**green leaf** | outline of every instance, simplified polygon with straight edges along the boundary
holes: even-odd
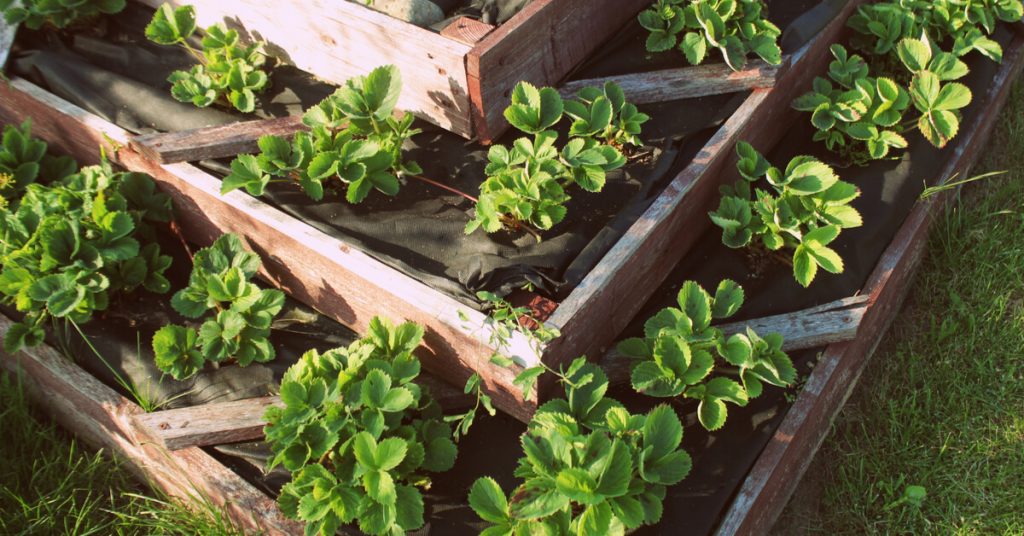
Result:
[[[897,46],[897,54],[901,62],[913,73],[918,73],[926,69],[932,57],[931,48],[924,41],[916,39],[907,38],[900,41]]]
[[[643,441],[645,448],[650,448],[652,457],[661,458],[678,448],[682,440],[683,434],[682,425],[678,417],[670,406],[662,404],[656,407],[647,415],[643,430]]]
[[[424,525],[424,503],[421,493],[415,488],[411,486],[397,486],[396,513],[396,523],[405,531],[413,531],[420,528]]]
[[[817,270],[817,264],[806,247],[802,245],[796,248],[793,258],[793,265],[794,275],[797,281],[804,287],[808,287],[815,277]]]
[[[970,104],[972,97],[971,91],[967,86],[957,83],[950,83],[942,87],[932,106],[934,110],[957,110],[965,107]]]
[[[678,294],[677,301],[681,308],[689,318],[695,331],[703,331],[709,327],[712,318],[711,299],[707,292],[696,283],[692,281],[688,281],[683,284]]]
[[[720,282],[716,290],[712,308],[712,317],[716,319],[723,319],[731,317],[738,312],[744,301],[744,291],[737,283],[731,280],[725,279]]]
[[[682,51],[691,65],[700,65],[705,59],[707,52],[707,43],[702,34],[695,32],[689,32],[684,35],[679,47]],[[648,50],[655,51],[650,46],[650,38],[648,41]],[[655,45],[663,45],[663,42],[659,42]],[[664,49],[671,48],[671,44]]]
[[[148,39],[158,44],[170,45],[182,42],[193,34],[196,28],[196,22],[194,8],[188,5],[175,8],[165,3],[156,10],[152,19],[145,29],[145,34]]]

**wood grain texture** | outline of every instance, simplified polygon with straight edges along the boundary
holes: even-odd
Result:
[[[499,408],[520,419],[528,419],[537,401],[522,399],[521,390],[511,384],[521,367],[536,364],[543,349],[534,347],[524,335],[516,333],[504,351],[519,364],[507,369],[491,364],[493,330],[486,322],[486,316],[370,257],[346,243],[317,230],[241,192],[219,195],[220,181],[190,164],[159,164],[128,147],[129,133],[76,107],[20,78],[0,87],[0,119],[17,123],[30,116],[36,119],[35,134],[84,162],[97,162],[100,143],[115,162],[131,170],[150,174],[174,201],[178,219],[189,238],[204,246],[228,231],[244,237],[252,249],[262,256],[264,280],[360,333],[376,314],[396,321],[409,320],[422,325],[426,333],[420,354],[425,368],[458,387],[474,372],[480,373],[484,387]]]
[[[775,87],[755,90],[678,176],[668,186],[572,293],[564,300],[546,324],[563,333],[546,350],[546,359],[553,367],[579,355],[602,356],[614,339],[664,280],[667,275],[709,226],[707,212],[716,201],[719,186],[734,179],[736,173],[729,168],[736,161],[733,154],[735,143],[742,139],[762,149],[771,146],[785,134],[785,129],[764,126],[787,124],[796,113],[790,107],[790,102],[796,94],[810,84],[816,74],[824,71],[830,59],[828,47],[844,32],[844,21],[862,0],[854,0],[814,39],[783,64]]]
[[[483,22],[479,20],[463,16],[455,19],[440,31],[441,35],[465,44],[474,45],[480,41],[496,28],[494,26]]]
[[[929,231],[935,217],[957,197],[955,191],[951,190],[918,202],[875,268],[865,288],[870,304],[858,338],[852,342],[828,346],[799,397],[753,467],[718,529],[718,536],[767,534],[783,509],[831,428],[831,424],[849,397],[866,365],[889,326],[896,317],[909,290],[912,278],[925,252]],[[1005,54],[1002,68],[986,93],[984,112],[962,128],[940,177],[946,179],[956,176],[967,176],[971,167],[983,151],[1012,85],[1024,65],[1022,38],[1018,37]]]
[[[4,68],[8,59],[17,34],[18,25],[13,25],[0,18],[0,69]]]
[[[520,80],[539,85],[555,86],[603,42],[650,4],[650,0],[534,0],[515,16],[478,43],[468,55],[466,66],[477,139],[487,143],[497,138],[508,126],[502,114],[509,101],[512,89]]]
[[[822,347],[830,344],[849,341],[856,338],[864,316],[867,310],[868,296],[858,296],[791,313],[724,324],[716,326],[727,336],[739,333],[745,333],[748,328],[763,336],[769,333],[777,333],[783,336],[784,341],[782,349],[787,352]],[[599,363],[604,369],[613,385],[629,383],[630,370],[634,361],[623,356],[613,349],[605,354]]]
[[[278,397],[262,397],[221,403],[207,404],[191,407],[135,415],[132,419],[137,429],[146,430],[148,436],[158,441],[169,450],[178,450],[189,447],[210,446],[258,439],[263,437],[263,428],[266,423],[263,416],[269,406],[284,406]]]
[[[205,27],[222,21],[247,38],[266,41],[268,53],[332,83],[341,84],[351,77],[366,74],[378,66],[391,64],[397,66],[402,74],[403,90],[397,107],[415,114],[457,134],[470,137],[472,133],[465,62],[470,46],[345,0],[170,0],[172,6],[194,5],[199,25]],[[139,0],[156,8],[166,0]]]
[[[103,384],[49,346],[44,345],[12,355],[0,352],[0,367],[13,373],[22,373],[23,382],[34,403],[56,419],[62,426],[94,447],[104,449],[126,462],[126,466],[140,479],[187,503],[201,497],[221,507],[238,526],[249,531],[277,535],[301,534],[301,525],[283,518],[275,502],[200,449],[191,448],[170,452],[132,428],[130,418],[144,413],[141,408]],[[0,315],[0,334],[5,333],[13,323]]]
[[[176,132],[147,134],[131,137],[130,146],[139,153],[159,163],[197,162],[203,160],[229,157],[258,151],[257,141],[263,135],[289,136],[298,130],[306,130],[301,117],[292,116],[270,119],[240,122],[217,126]]]
[[[572,97],[581,89],[587,87],[601,87],[608,82],[614,82],[622,88],[628,101],[637,104],[657,103],[682,99],[738,92],[759,88],[768,88],[774,85],[779,73],[780,68],[759,60],[749,62],[747,68],[737,73],[724,64],[705,65],[575,81],[562,85],[559,90],[564,98]]]

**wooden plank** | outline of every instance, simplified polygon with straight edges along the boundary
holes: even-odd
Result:
[[[480,41],[496,28],[494,26],[469,17],[462,16],[455,19],[440,31],[441,35],[469,45],[474,45]]]
[[[339,84],[356,75],[365,75],[377,66],[391,64],[397,66],[402,73],[403,89],[397,108],[411,112],[455,133],[468,137],[472,136],[471,119],[465,63],[470,46],[345,0],[170,0],[172,6],[194,5],[199,25],[205,27],[220,21],[238,30],[242,36],[266,41],[268,53],[330,82]],[[152,7],[162,5],[166,0],[138,0]]]
[[[784,341],[782,349],[787,352],[822,347],[830,344],[849,341],[856,338],[864,316],[868,308],[868,296],[858,296],[791,313],[729,323],[717,326],[727,336],[739,333],[745,333],[748,327],[760,334],[777,333],[783,336]],[[623,356],[614,350],[610,350],[599,361],[613,384],[628,383],[633,360]]]
[[[219,445],[263,438],[263,428],[267,422],[262,417],[269,406],[283,406],[279,397],[262,397],[221,403],[207,404],[191,407],[140,414],[133,417],[133,422],[136,428],[147,431],[147,435],[153,438],[170,451],[190,447]]]
[[[767,534],[783,509],[831,428],[831,424],[852,392],[869,359],[897,314],[909,290],[911,280],[925,252],[930,228],[936,216],[956,198],[955,191],[950,190],[918,202],[877,265],[865,288],[872,304],[865,316],[860,337],[853,342],[829,346],[808,380],[805,387],[755,464],[717,531],[718,536]],[[1024,42],[1018,37],[1004,56],[1003,66],[987,92],[984,112],[962,128],[949,162],[939,177],[965,176],[982,152],[1010,92],[1012,83],[1024,66]]]
[[[11,25],[0,17],[0,69],[4,69],[14,43],[19,25]]]
[[[502,114],[509,101],[512,89],[520,80],[539,85],[556,85],[604,41],[642,10],[650,5],[650,0],[534,0],[514,17],[499,27],[476,45],[468,55],[466,65],[475,127],[477,138],[486,143],[497,138],[508,126]]]
[[[843,34],[846,17],[864,0],[852,0],[817,37],[790,58],[773,88],[755,90],[691,162],[658,197],[649,208],[558,308],[546,324],[563,333],[547,348],[545,360],[554,367],[579,355],[602,356],[608,347],[710,224],[706,214],[717,198],[719,185],[731,180],[735,175],[728,167],[735,162],[733,149],[737,140],[745,140],[757,147],[769,147],[786,133],[784,128],[766,128],[765,125],[786,125],[796,112],[790,108],[790,102],[797,91],[810,84],[816,73],[823,72],[830,60],[828,46]]]
[[[485,390],[500,409],[519,419],[528,420],[537,400],[523,400],[522,391],[511,383],[522,367],[538,363],[543,349],[517,331],[502,351],[519,364],[506,369],[490,363],[494,335],[486,316],[380,262],[343,241],[330,236],[271,207],[257,199],[237,191],[222,197],[219,180],[189,164],[159,164],[128,147],[129,133],[19,78],[6,85],[0,85],[0,120],[19,123],[29,116],[36,119],[34,134],[84,162],[98,162],[98,145],[127,169],[150,174],[174,201],[181,228],[199,244],[209,244],[223,233],[232,232],[247,238],[250,247],[263,258],[262,275],[268,282],[358,332],[364,332],[370,320],[377,314],[397,321],[408,320],[422,325],[426,333],[420,354],[425,368],[459,387],[473,372],[480,372]]]
[[[622,87],[628,101],[637,104],[645,104],[737,92],[760,88],[774,87],[780,68],[759,60],[750,62],[748,68],[738,72],[734,71],[724,64],[705,65],[575,81],[563,85],[560,89],[561,95],[566,98],[572,97],[583,87],[601,87],[608,82],[613,82]]]
[[[45,345],[11,355],[0,351],[0,368],[20,374],[34,403],[56,418],[61,425],[93,446],[107,450],[126,462],[129,469],[142,480],[187,503],[198,498],[207,499],[223,509],[240,528],[254,532],[285,535],[302,533],[302,525],[284,518],[274,501],[199,448],[191,448],[170,452],[139,433],[128,423],[132,417],[144,413],[141,408],[103,384],[49,346]],[[0,333],[6,333],[13,322],[0,315]]]
[[[257,141],[261,136],[268,135],[287,136],[305,128],[299,115],[279,118],[241,122],[176,132],[147,134],[133,137],[129,143],[132,148],[143,155],[159,163],[197,162],[203,160],[230,157],[245,153],[252,153],[258,150]]]

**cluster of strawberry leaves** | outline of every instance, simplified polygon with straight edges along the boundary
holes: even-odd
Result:
[[[334,535],[341,525],[357,522],[360,530],[370,535],[399,534],[420,528],[424,523],[424,503],[420,488],[430,487],[429,474],[447,472],[454,464],[457,453],[449,425],[442,421],[440,407],[416,381],[421,364],[413,352],[422,341],[423,329],[411,322],[396,326],[377,318],[371,321],[367,337],[345,347],[324,352],[310,351],[286,372],[279,391],[285,406],[268,408],[266,434],[275,455],[270,466],[281,465],[292,472],[292,480],[282,488],[278,501],[284,515],[306,522],[306,534]]]
[[[195,252],[188,286],[174,294],[170,304],[181,315],[190,319],[204,319],[199,328],[171,324],[163,327],[155,333],[152,342],[156,366],[179,381],[199,373],[207,363],[221,363],[232,359],[240,366],[246,366],[254,362],[269,362],[275,357],[275,351],[268,339],[272,322],[283,306],[285,298],[281,291],[274,289],[262,289],[250,280],[259,270],[261,263],[259,256],[246,250],[240,238],[230,233],[220,236],[211,246]]]
[[[843,229],[862,226],[862,217],[849,203],[861,194],[856,186],[840,180],[832,168],[813,157],[799,156],[792,159],[784,171],[772,166],[765,157],[746,142],[738,142],[736,149],[738,157],[737,167],[742,178],[733,185],[723,187],[719,208],[709,214],[712,221],[723,229],[723,243],[730,248],[743,248],[755,243],[770,251],[793,250],[792,262],[794,278],[806,288],[814,279],[819,267],[831,273],[842,273],[843,259],[827,245],[835,240]],[[755,183],[768,185],[768,190],[752,187]]]
[[[721,320],[733,316],[742,306],[744,295],[742,288],[733,281],[723,280],[717,288],[714,297],[693,281],[685,282],[677,296],[678,307],[665,308],[646,321],[644,328],[644,337],[627,339],[619,343],[617,349],[620,354],[637,360],[631,368],[631,382],[634,389],[649,396],[667,398],[682,397],[699,401],[697,413],[699,421],[706,430],[715,431],[725,425],[727,417],[727,402],[743,407],[763,392],[765,383],[780,387],[791,386],[796,379],[796,371],[790,359],[782,350],[783,338],[775,332],[761,337],[751,329],[726,337],[720,329],[711,326],[713,320]],[[735,368],[740,382],[718,372],[715,366],[721,362]]]
[[[656,0],[648,9],[640,13],[638,21],[650,33],[646,41],[646,49],[651,52],[662,52],[677,48],[683,53],[691,65],[698,65],[704,62],[711,50],[718,49],[727,65],[736,72],[745,68],[749,53],[754,53],[769,64],[776,65],[781,64],[781,50],[777,42],[781,30],[763,16],[767,8],[763,0]]]
[[[1001,62],[1003,50],[1000,44],[989,37],[995,31],[998,21],[1019,22],[1024,14],[1024,3],[1020,0],[885,0],[862,5],[847,23],[856,33],[850,42],[853,47],[866,53],[877,56],[890,55],[902,40],[908,38],[918,39],[925,35],[936,43],[949,43],[953,54],[959,57],[975,50],[996,62]]]
[[[836,152],[848,162],[860,165],[886,157],[892,149],[905,149],[908,144],[903,135],[908,126],[914,126],[935,147],[944,148],[959,131],[960,111],[971,102],[972,94],[967,86],[954,81],[968,74],[968,66],[954,54],[933,49],[931,40],[905,38],[896,45],[895,52],[900,62],[912,77],[906,89],[890,77],[870,78],[868,64],[857,54],[850,55],[842,45],[833,45],[831,49],[835,59],[829,66],[830,81],[820,77],[815,79],[813,90],[792,102],[795,109],[812,113],[811,121],[817,130],[813,140],[824,141],[828,149]],[[904,121],[904,115],[912,105],[920,115],[916,122]]]
[[[162,254],[156,242],[154,225],[169,222],[171,218],[170,198],[155,191],[155,185],[148,176],[135,173],[115,172],[108,163],[79,170],[71,159],[46,157],[46,143],[30,138],[26,124],[22,129],[6,127],[0,152],[0,165],[9,179],[4,189],[6,203],[0,210],[0,299],[25,314],[22,321],[12,326],[4,338],[4,349],[9,352],[40,344],[44,337],[44,322],[51,318],[84,323],[96,312],[105,310],[114,298],[142,288],[155,293],[166,293],[171,285],[163,275],[172,259]]]
[[[565,387],[566,398],[553,400],[539,407],[521,440],[524,453],[514,474],[523,482],[508,496],[490,477],[479,478],[470,489],[469,504],[477,514],[492,525],[483,531],[484,535],[543,534],[620,535],[660,520],[667,487],[682,481],[691,469],[691,458],[680,446],[683,435],[682,423],[670,406],[661,405],[645,414],[632,414],[619,402],[606,396],[609,382],[601,368],[579,357],[563,372],[555,372]]]
[[[639,145],[640,128],[650,118],[626,100],[621,87],[609,81],[603,88],[586,88],[577,93],[578,100],[563,100],[557,90],[547,87],[539,89],[526,82],[520,82],[513,90],[511,103],[503,114],[512,126],[534,138],[518,138],[511,147],[497,144],[490,148],[485,172],[487,177],[481,186],[474,217],[466,226],[467,235],[482,227],[487,233],[524,228],[550,229],[565,218],[567,211],[565,203],[570,199],[565,189],[574,184],[588,192],[600,192],[606,183],[607,173],[625,166],[626,158],[619,149],[624,145]],[[559,134],[552,129],[566,116],[573,120],[568,132],[569,141],[559,148]]]
[[[11,25],[23,24],[30,29],[37,30],[47,25],[60,29],[65,28],[75,23],[86,21],[93,17],[105,14],[116,14],[123,10],[126,4],[126,0],[0,0],[0,9],[4,14],[5,21]]]
[[[231,162],[231,172],[222,182],[222,194],[241,188],[255,196],[261,195],[272,181],[297,182],[313,200],[323,199],[326,180],[334,178],[346,186],[346,200],[354,204],[361,203],[373,189],[390,196],[398,194],[403,176],[423,173],[414,161],[404,161],[402,150],[405,141],[420,131],[412,128],[413,117],[410,113],[396,119],[394,109],[401,92],[401,76],[396,66],[383,66],[375,69],[365,77],[360,76],[349,80],[333,94],[304,113],[303,122],[311,131],[295,133],[291,141],[277,136],[263,136],[258,141],[260,155],[239,155]]]
[[[188,71],[174,71],[167,80],[172,84],[171,93],[176,100],[200,107],[207,107],[215,103],[233,107],[244,114],[255,110],[256,95],[268,86],[269,76],[262,68],[266,60],[261,42],[243,46],[237,31],[226,27],[222,22],[206,28],[201,41],[202,51],[197,51],[189,42],[197,29],[195,13],[193,6],[182,6],[175,9],[170,4],[163,4],[156,10],[152,19],[145,29],[146,37],[157,44],[166,45],[180,45],[199,62]]]

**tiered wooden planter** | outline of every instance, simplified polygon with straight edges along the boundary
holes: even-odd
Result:
[[[267,401],[238,403],[249,413],[237,412],[230,418],[209,416],[211,407],[184,410],[194,416],[207,414],[196,426],[206,426],[207,434],[178,434],[167,432],[168,423],[181,423],[174,412],[144,414],[142,409],[46,346],[12,355],[2,354],[0,364],[7,370],[23,372],[33,398],[63,425],[90,442],[123,456],[140,476],[172,494],[187,498],[203,496],[226,508],[233,519],[245,528],[276,534],[292,534],[301,530],[300,526],[283,518],[271,499],[194,445],[231,441],[252,436],[252,415]],[[955,199],[956,191],[947,191],[918,202],[883,255],[862,292],[864,298],[850,302],[860,307],[853,321],[861,324],[854,340],[828,345],[790,410],[753,467],[718,528],[717,535],[766,534],[791,495],[890,323],[896,316],[923,255],[932,220]],[[1024,38],[1018,37],[1007,50],[1002,68],[984,95],[975,95],[983,104],[982,112],[969,124],[964,124],[940,177],[966,176],[982,150],[1009,93],[1011,84],[1024,66]],[[99,142],[87,128],[67,132],[66,146]],[[86,126],[102,127],[91,117],[79,115],[77,120]],[[15,82],[11,91],[25,92],[24,82]],[[0,317],[0,332],[5,332],[11,322]]]
[[[546,345],[537,345],[518,333],[509,347],[497,348],[483,314],[467,309],[454,299],[386,265],[345,242],[324,233],[240,191],[222,197],[218,179],[187,163],[162,164],[152,148],[122,129],[88,113],[20,78],[0,86],[0,119],[8,123],[34,118],[34,134],[83,162],[96,162],[102,148],[114,161],[128,169],[151,174],[174,200],[183,227],[189,238],[205,245],[226,231],[241,234],[263,258],[265,280],[360,333],[375,315],[414,321],[426,327],[423,364],[438,376],[459,385],[476,371],[499,408],[525,421],[537,405],[537,399],[525,400],[512,382],[522,367],[534,366],[541,360],[554,368],[580,355],[601,356],[709,224],[706,214],[720,183],[733,179],[726,170],[733,160],[733,147],[740,138],[762,147],[773,145],[785,132],[769,126],[783,124],[795,113],[788,106],[795,93],[808,85],[815,74],[823,71],[829,60],[828,46],[843,32],[843,22],[861,0],[853,0],[818,36],[767,76],[760,69],[731,77],[742,86],[774,82],[774,87],[753,89],[739,108],[567,298],[557,305],[545,323],[563,334]],[[501,36],[542,21],[556,29],[569,17],[560,10],[581,2],[536,0],[513,20],[503,25],[484,41],[506,42]],[[490,364],[489,357],[498,350],[510,356],[519,364],[507,369]],[[338,12],[358,8],[360,15],[383,25],[378,14],[340,0]],[[204,9],[254,2],[210,2],[198,2],[200,19],[221,16],[204,14]],[[633,91],[650,96],[649,85],[639,84]],[[314,10],[295,7],[296,17]],[[269,7],[245,16],[257,19]],[[696,70],[706,77],[717,67]],[[584,20],[578,13],[569,18]]]

